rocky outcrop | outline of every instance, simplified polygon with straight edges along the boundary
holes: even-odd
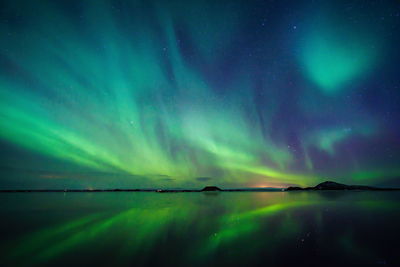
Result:
[[[215,186],[207,186],[205,187],[201,190],[202,192],[207,191],[222,191],[221,189]]]

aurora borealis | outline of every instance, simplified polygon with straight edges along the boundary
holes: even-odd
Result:
[[[396,1],[96,1],[9,1],[0,3],[0,122],[1,188],[32,188],[199,187],[209,184],[225,187],[243,187],[309,185],[328,179],[351,184],[400,185],[400,104],[399,49],[400,3]]]

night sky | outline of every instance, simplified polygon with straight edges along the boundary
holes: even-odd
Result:
[[[325,180],[354,184],[386,186],[400,186],[400,1],[248,1],[149,1],[25,1],[8,0],[0,3],[0,189],[51,188],[189,188],[216,185],[223,187],[281,187],[291,185],[309,186]]]

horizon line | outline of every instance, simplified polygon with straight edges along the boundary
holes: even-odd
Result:
[[[189,188],[112,188],[104,189],[106,188],[88,189],[89,188],[83,189],[1,189],[0,193],[21,192],[201,192],[206,187],[203,187],[199,189]],[[288,187],[245,187],[243,188],[232,188],[220,189],[220,191],[280,191],[285,189]]]

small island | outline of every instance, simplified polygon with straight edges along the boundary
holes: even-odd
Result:
[[[387,191],[400,190],[400,188],[383,188],[375,187],[360,185],[348,185],[335,182],[331,181],[325,181],[313,187],[304,187],[306,188],[298,187],[289,187],[284,191],[305,191],[326,190],[363,190],[382,191]]]
[[[201,191],[203,192],[208,191],[222,191],[219,187],[215,186],[208,186],[204,187]]]

